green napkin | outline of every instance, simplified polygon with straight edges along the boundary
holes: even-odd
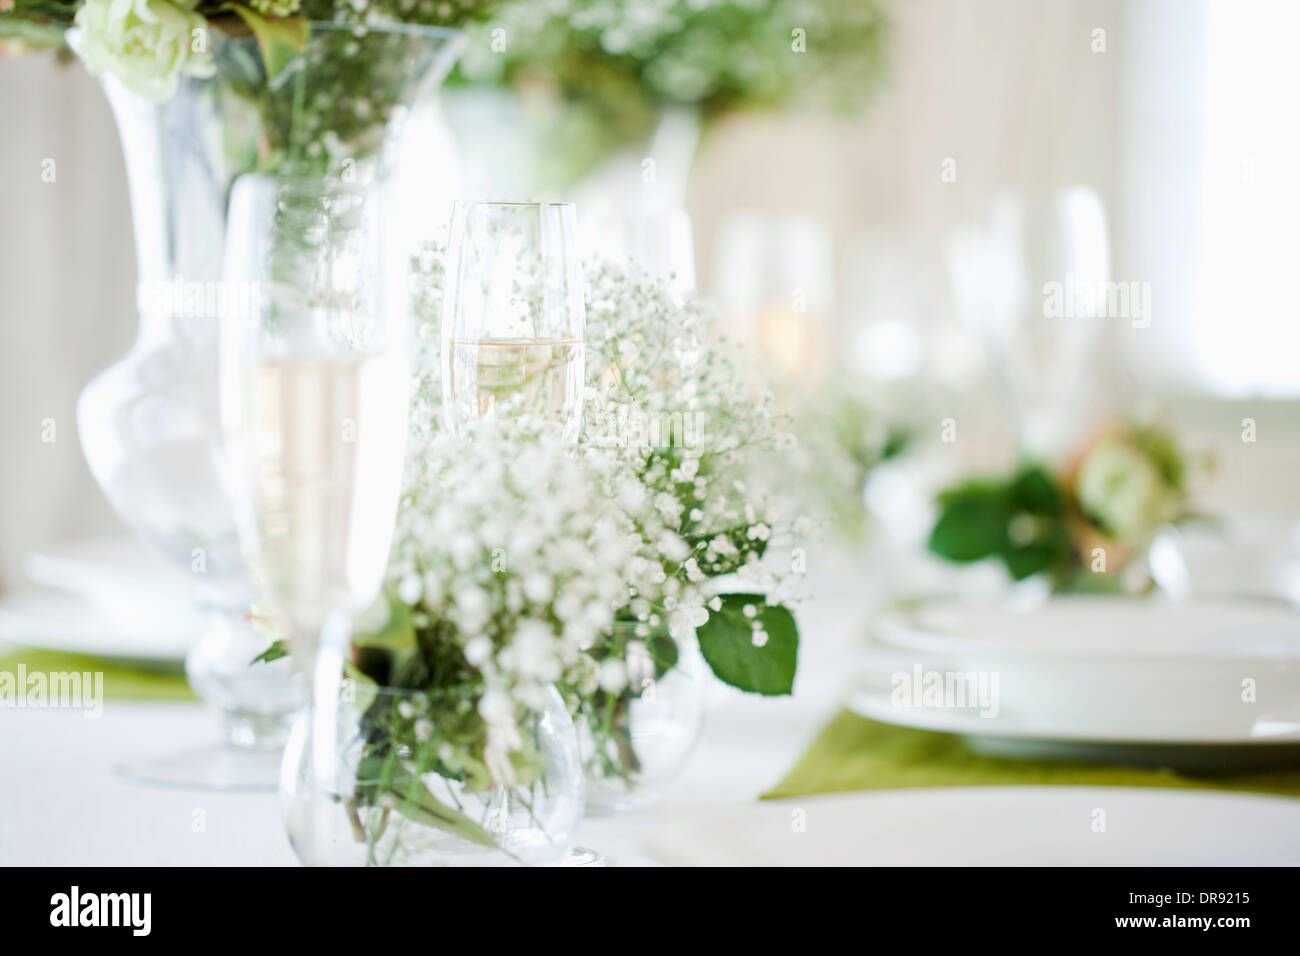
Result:
[[[107,699],[188,701],[196,699],[183,674],[135,669],[128,665],[83,655],[33,649],[24,649],[0,657],[0,673],[10,673],[17,679],[19,664],[24,665],[27,676],[35,673],[86,672],[103,674],[103,696]]]
[[[1166,770],[988,757],[973,753],[957,735],[893,726],[864,718],[844,709],[827,726],[781,782],[764,795],[764,799],[832,792],[946,786],[1082,785],[1097,786],[1144,786],[1243,791],[1300,796],[1300,769],[1258,771],[1208,778],[1192,777]]]

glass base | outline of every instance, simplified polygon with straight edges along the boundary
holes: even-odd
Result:
[[[131,782],[156,787],[234,792],[271,792],[278,788],[282,753],[277,749],[250,749],[221,745],[211,745],[160,757],[149,757],[116,765],[114,771]]]
[[[575,846],[568,853],[564,859],[559,865],[566,867],[588,866],[595,867],[605,867],[609,865],[603,855],[589,848]]]

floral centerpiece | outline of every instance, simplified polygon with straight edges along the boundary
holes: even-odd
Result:
[[[0,7],[0,41],[10,46],[55,48],[65,58],[74,52],[101,81],[121,136],[132,208],[138,276],[138,334],[130,350],[88,383],[77,400],[78,429],[91,473],[127,526],[187,570],[201,553],[205,574],[193,576],[195,600],[209,624],[187,657],[187,674],[197,693],[220,712],[227,739],[236,746],[270,747],[283,741],[301,698],[287,662],[255,674],[245,665],[262,644],[242,619],[254,589],[239,546],[234,508],[216,464],[221,435],[217,382],[221,305],[242,292],[225,286],[223,256],[228,198],[236,177],[251,172],[363,182],[391,171],[411,112],[441,83],[464,43],[462,32],[440,27],[465,14],[469,4],[428,6],[421,25],[398,23],[378,3],[360,23],[353,3],[316,3],[310,11],[295,0],[6,0]],[[284,229],[276,258],[279,275],[295,276],[314,233]],[[310,222],[311,204],[305,191],[303,204],[286,203],[280,213]]]
[[[1006,478],[979,478],[962,483],[939,494],[940,513],[929,540],[930,551],[949,560],[966,563],[996,557],[1015,580],[1046,574],[1055,590],[1114,590],[1123,586],[1125,568],[1137,567],[1133,559],[1143,556],[1160,528],[1192,517],[1189,482],[1193,468],[1168,429],[1134,422],[1120,422],[1104,428],[1062,468],[1053,469],[1037,462],[1024,463]],[[1138,586],[1151,586],[1145,576]]]
[[[816,527],[810,519],[797,516],[773,479],[772,462],[790,459],[795,443],[789,420],[775,413],[772,393],[758,390],[739,350],[718,336],[714,312],[700,299],[679,303],[665,284],[641,274],[601,266],[588,277],[587,367],[588,395],[581,448],[612,451],[619,466],[621,499],[641,508],[639,522],[666,558],[666,578],[652,589],[639,589],[619,612],[619,627],[603,634],[594,654],[627,664],[627,673],[577,696],[578,723],[587,747],[588,786],[611,809],[652,799],[656,785],[681,767],[674,747],[654,756],[658,766],[646,765],[636,747],[638,713],[649,723],[659,711],[659,736],[671,736],[665,712],[690,713],[691,686],[683,686],[696,647],[714,676],[744,692],[787,695],[793,687],[798,636],[791,608],[798,600],[806,560],[800,541]]]
[[[576,446],[527,419],[486,421],[459,437],[442,428],[437,323],[442,254],[431,248],[419,261],[420,343],[406,482],[384,607],[358,626],[347,674],[376,695],[386,716],[394,693],[420,694],[403,721],[352,723],[353,736],[341,746],[365,757],[400,753],[399,793],[375,794],[347,775],[340,801],[359,806],[356,839],[374,848],[378,826],[389,842],[393,806],[417,807],[414,819],[459,839],[508,846],[507,833],[481,824],[502,793],[555,789],[531,730],[552,705],[557,687],[578,726],[589,800],[640,793],[665,766],[646,759],[634,722],[695,655],[725,682],[748,692],[784,695],[792,690],[799,638],[792,613],[804,560],[793,532],[808,532],[807,522],[785,521],[764,488],[746,482],[754,456],[780,454],[792,441],[767,397],[755,393],[733,351],[714,338],[710,313],[700,302],[678,306],[661,282],[600,268],[589,273],[586,427]],[[688,727],[681,760],[694,741]]]
[[[368,863],[448,862],[490,847],[528,864],[552,862],[565,850],[582,811],[581,770],[573,728],[556,688],[599,680],[599,665],[588,653],[629,589],[648,585],[664,572],[658,556],[638,535],[633,517],[604,492],[609,459],[575,458],[557,435],[523,422],[487,422],[458,437],[446,433],[414,438],[386,601],[358,624],[346,666],[350,692],[363,703],[349,706],[339,728],[339,764],[330,805],[355,808],[351,836],[335,810],[341,835],[330,846],[317,835],[313,854],[335,861],[363,848]]]
[[[328,0],[247,0],[10,0],[11,7],[0,20],[0,36],[24,48],[52,47],[63,53],[70,43],[92,75],[108,75],[145,102],[163,103],[175,97],[186,79],[216,79],[220,97],[215,109],[227,126],[251,126],[255,134],[249,146],[225,144],[232,175],[249,171],[303,174],[342,173],[376,155],[392,110],[413,96],[413,86],[430,66],[421,55],[416,28],[457,26],[487,13],[494,5],[489,1],[421,4],[417,15],[398,16],[399,3],[383,0],[359,5]],[[435,76],[450,69],[458,46]],[[255,44],[255,56],[243,49],[242,40]],[[427,55],[442,53],[435,43]]]
[[[549,164],[539,174],[541,188],[562,188],[573,184],[618,150],[645,145],[665,109],[684,109],[698,114],[705,124],[739,110],[779,108],[796,101],[850,108],[862,104],[879,85],[887,27],[882,10],[874,0],[558,0],[510,0],[471,27],[472,40],[452,82],[473,86],[503,87],[524,91],[535,109],[548,103],[557,106],[537,155]]]

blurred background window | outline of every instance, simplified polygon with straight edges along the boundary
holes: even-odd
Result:
[[[1300,153],[1300,129],[1295,110],[1295,93],[1300,87],[1300,62],[1292,39],[1300,34],[1300,4],[1211,0],[1207,7],[1205,43],[1201,265],[1197,275],[1197,302],[1192,329],[1198,381],[1211,390],[1228,396],[1256,393],[1300,396],[1300,315],[1289,289],[1300,262],[1300,182],[1295,166]]]
[[[934,423],[959,406],[963,417],[962,467],[1001,463],[1015,450],[1018,411],[999,374],[999,344],[968,306],[972,287],[983,305],[1020,303],[1020,322],[1045,322],[1029,254],[1042,252],[1046,232],[1016,225],[1042,196],[1085,195],[1104,223],[1105,264],[1075,257],[1077,270],[1150,287],[1150,324],[1100,319],[1071,370],[1079,384],[1077,427],[1118,412],[1162,410],[1230,443],[1244,416],[1260,419],[1262,437],[1250,456],[1224,457],[1224,493],[1240,500],[1292,502],[1284,477],[1300,439],[1300,327],[1289,285],[1300,251],[1300,182],[1291,168],[1300,146],[1294,107],[1300,61],[1291,48],[1300,26],[1300,4],[1275,0],[911,0],[881,0],[888,22],[882,84],[857,119],[832,118],[808,108],[721,117],[701,134],[687,122],[660,132],[658,188],[670,206],[656,233],[622,238],[587,209],[609,248],[667,236],[667,259],[685,280],[717,299],[732,328],[765,355],[769,374],[801,384],[814,395],[829,383],[868,387]],[[21,578],[21,554],[53,538],[116,532],[120,528],[86,469],[74,431],[76,394],[129,346],[136,323],[134,252],[119,140],[99,84],[82,69],[60,69],[49,56],[0,61],[0,83],[19,94],[0,99],[5,148],[0,154],[0,312],[0,445],[8,452],[0,480],[0,583]],[[1062,339],[1049,361],[1070,368],[1075,346]],[[47,418],[58,423],[57,442],[34,442]],[[484,123],[493,116],[474,100],[461,100]],[[42,180],[45,161],[57,162],[57,182]]]

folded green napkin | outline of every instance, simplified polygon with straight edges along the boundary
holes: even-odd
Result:
[[[764,795],[765,799],[830,792],[948,786],[1025,785],[1149,786],[1258,792],[1300,796],[1300,769],[1253,771],[1226,776],[1194,777],[1165,770],[1032,760],[1003,759],[975,754],[957,735],[898,727],[863,718],[845,709],[838,713],[780,783]]]
[[[22,649],[0,657],[0,674],[11,674],[16,683],[21,664],[28,679],[32,674],[79,673],[103,674],[102,692],[105,699],[140,700],[196,700],[183,674],[137,669],[125,664],[83,655],[33,649]]]

